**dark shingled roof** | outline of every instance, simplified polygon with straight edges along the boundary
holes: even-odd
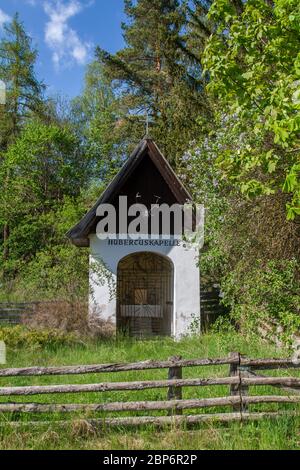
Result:
[[[125,182],[133,172],[142,159],[146,154],[150,157],[172,192],[176,200],[179,204],[183,204],[191,200],[191,196],[180,181],[163,155],[153,140],[146,136],[138,145],[133,152],[129,159],[124,165],[94,205],[81,220],[78,224],[77,224],[67,233],[67,237],[70,238],[73,244],[80,247],[89,247],[89,236],[93,231],[97,217],[96,212],[100,204],[109,203],[119,192]]]

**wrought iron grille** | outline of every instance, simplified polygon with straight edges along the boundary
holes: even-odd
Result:
[[[156,254],[143,252],[130,255],[121,260],[118,267],[117,282],[117,324],[118,330],[131,336],[140,337],[171,335],[172,329],[173,305],[173,267],[171,262],[163,256]]]

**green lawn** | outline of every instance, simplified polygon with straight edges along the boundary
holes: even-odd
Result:
[[[62,419],[61,415],[44,415],[40,417],[29,415],[0,415],[2,425],[0,429],[0,449],[6,449],[295,449],[299,447],[300,438],[299,431],[300,419],[287,417],[255,423],[223,425],[219,424],[201,425],[189,429],[181,428],[169,428],[159,431],[150,426],[139,429],[118,429],[97,433],[87,425],[80,425],[75,419],[104,416],[102,414],[80,414],[74,416],[75,421],[66,424],[64,428],[59,428],[53,423],[33,428],[25,424],[20,428],[16,429],[5,423],[10,421],[55,420]],[[248,341],[238,334],[208,334],[200,337],[187,338],[179,342],[175,342],[170,339],[139,341],[126,341],[94,343],[78,346],[38,350],[21,349],[8,352],[7,367],[39,366],[89,364],[113,362],[129,362],[150,359],[166,359],[173,355],[180,355],[184,358],[222,357],[235,350],[253,357],[272,357],[287,356],[287,352],[278,350],[273,347],[254,339]],[[167,370],[155,370],[138,372],[125,372],[113,374],[93,374],[77,376],[0,378],[0,386],[57,384],[64,383],[92,383],[108,381],[122,381],[163,379],[167,378]],[[59,395],[46,395],[34,397],[12,397],[12,402],[73,403],[99,403],[105,401],[165,400],[167,389],[156,390]],[[187,398],[224,396],[228,395],[228,386],[185,388],[183,394]],[[224,376],[228,375],[228,366],[189,368],[184,369],[184,378]],[[300,410],[299,405],[271,405],[252,406],[250,410]],[[266,387],[258,387],[250,391],[254,394],[280,394],[279,390]],[[202,413],[231,411],[229,407],[201,410]],[[291,375],[291,371],[273,371],[272,375]],[[148,412],[148,414],[166,415],[166,412]],[[189,414],[200,412],[193,409]],[[6,397],[2,397],[2,402],[8,401]],[[65,420],[72,418],[64,415]],[[122,412],[122,416],[131,415]]]

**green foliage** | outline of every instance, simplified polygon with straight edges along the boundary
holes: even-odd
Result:
[[[9,175],[8,186],[8,194],[3,193],[2,198],[6,198],[5,204],[9,212],[16,214],[22,206],[40,213],[44,212],[45,206],[50,207],[52,201],[58,202],[65,196],[78,196],[79,188],[84,186],[89,168],[89,161],[80,150],[80,142],[71,129],[52,124],[47,125],[37,121],[33,121],[26,126],[21,135],[14,144],[9,147],[2,167],[1,176],[3,180],[7,174]]]
[[[231,318],[235,320],[245,331],[256,331],[260,321],[274,320],[284,328],[284,339],[286,340],[290,338],[292,334],[299,330],[300,326],[300,308],[299,263],[295,260],[290,261],[270,261],[264,266],[263,262],[259,261],[250,269],[246,273],[244,268],[241,264],[237,265],[236,269],[225,277],[222,286],[225,296],[225,302],[231,309]]]
[[[34,68],[37,58],[37,51],[33,48],[31,39],[26,33],[23,25],[20,21],[17,14],[13,19],[11,23],[4,25],[4,35],[0,42],[0,78],[6,83],[6,106],[0,106],[0,152],[6,150],[9,144],[14,142],[24,123],[25,118],[35,113],[38,113],[42,102],[41,98],[44,87],[37,79],[35,73]]]
[[[78,299],[86,298],[88,293],[88,272],[89,256],[88,249],[78,249],[69,243],[65,235],[68,229],[78,221],[85,211],[85,195],[75,200],[67,198],[44,215],[22,219],[11,234],[10,240],[12,257],[9,266],[15,273],[14,278],[7,282],[5,288],[6,296],[21,299],[34,300],[49,299]]]
[[[7,83],[7,105],[0,108],[0,151],[3,150],[0,160],[0,247],[3,254],[0,259],[1,297],[6,300],[86,299],[88,295],[88,249],[79,250],[69,243],[65,233],[84,215],[119,167],[123,156],[123,146],[116,143],[114,132],[117,120],[116,101],[113,91],[105,80],[99,63],[95,62],[88,67],[86,78],[86,87],[82,95],[70,105],[53,99],[43,101],[43,85],[37,81],[34,72],[37,53],[31,46],[31,39],[26,33],[17,16],[5,29],[0,48],[0,77]]]
[[[169,159],[174,163],[184,150],[188,142],[193,139],[197,129],[196,119],[199,113],[209,113],[209,107],[204,89],[200,61],[201,51],[190,38],[192,34],[186,34],[187,30],[200,31],[205,35],[209,35],[209,28],[203,26],[203,12],[209,3],[205,1],[189,2],[190,8],[185,0],[139,0],[138,2],[127,0],[125,4],[126,23],[123,24],[125,47],[113,55],[99,48],[97,50],[97,57],[103,65],[105,73],[115,89],[120,108],[123,112],[117,130],[130,137],[131,144],[135,144],[146,133],[145,112],[149,115],[151,136],[156,140]],[[192,3],[197,4],[193,9]]]
[[[180,171],[182,179],[191,191],[194,201],[206,205],[206,234],[200,262],[203,283],[221,282],[226,304],[232,308],[232,318],[250,332],[258,318],[279,320],[287,335],[299,328],[299,229],[296,223],[300,213],[299,73],[300,69],[299,42],[300,7],[298,0],[194,0],[189,2],[182,0],[126,0],[125,5],[126,22],[123,26],[125,47],[113,55],[97,48],[96,59],[87,69],[84,92],[63,110],[52,100],[43,103],[43,87],[34,74],[37,52],[32,48],[31,41],[17,17],[5,30],[0,49],[0,76],[8,85],[7,108],[0,107],[0,247],[4,254],[0,262],[2,298],[43,299],[83,299],[88,295],[88,250],[71,247],[64,234],[76,223],[93,203],[145,132],[145,112],[149,115],[150,132],[170,160]],[[109,280],[112,291],[115,287],[101,262],[94,266],[100,281]],[[215,328],[232,333],[232,322],[222,318]]]
[[[38,278],[44,273],[47,286],[52,278],[48,278],[50,266],[58,271],[60,265],[61,277],[65,274],[63,267],[67,270],[79,269],[78,261],[84,259],[80,253],[78,257],[74,256],[74,249],[68,248],[65,234],[70,226],[84,213],[84,206],[79,202],[80,188],[84,189],[88,176],[89,162],[82,154],[79,141],[75,134],[68,128],[52,124],[46,125],[38,121],[33,121],[27,125],[15,144],[11,145],[6,153],[6,157],[0,170],[0,180],[5,181],[4,188],[0,197],[0,226],[9,225],[9,238],[3,243],[10,255],[8,259],[4,259],[1,267],[7,278],[15,277],[20,270],[25,270],[24,275],[29,275],[29,267],[33,268],[32,276]],[[39,276],[36,270],[38,265],[41,270]],[[56,281],[60,284],[63,277]],[[71,261],[75,257],[76,263]]]
[[[230,316],[220,316],[214,323],[211,328],[211,332],[218,334],[234,334],[235,331],[236,333],[236,327],[233,321],[228,317]],[[255,329],[253,332],[255,338]]]
[[[216,26],[207,43],[203,61],[209,82],[207,88],[212,101],[211,107],[214,119],[200,119],[201,134],[181,161],[181,171],[196,200],[206,205],[206,228],[205,245],[200,258],[202,281],[217,281],[221,286],[225,303],[233,310],[231,319],[223,321],[231,327],[232,319],[242,326],[244,332],[250,333],[260,318],[267,320],[276,320],[283,328],[286,339],[299,328],[299,251],[299,230],[296,218],[299,212],[299,134],[297,124],[299,112],[297,67],[298,59],[299,24],[293,23],[293,17],[299,17],[299,2],[288,2],[260,0],[248,0],[244,2],[228,0],[215,0],[210,10],[209,18]],[[217,324],[216,328],[223,329],[224,325]]]
[[[82,94],[73,100],[71,104],[73,121],[78,133],[84,144],[85,155],[88,155],[88,159],[93,162],[93,166],[90,170],[90,175],[108,184],[111,180],[122,162],[127,149],[128,139],[129,136],[124,134],[121,130],[119,123],[122,117],[122,111],[111,87],[104,75],[103,71],[103,67],[98,61],[94,61],[87,68],[85,79],[85,87]]]
[[[224,222],[224,217],[228,207],[228,192],[230,188],[227,182],[222,179],[222,175],[216,164],[221,146],[226,146],[230,137],[227,133],[225,125],[218,133],[216,129],[213,130],[207,126],[203,131],[205,136],[201,138],[185,153],[181,159],[180,166],[181,179],[189,188],[195,202],[205,205],[205,243],[201,253],[200,263],[202,280],[203,283],[210,280],[212,282],[219,278],[222,274],[222,270],[225,262],[224,253],[218,239],[218,234],[221,230]]]
[[[286,200],[284,195],[276,195],[254,196],[250,199],[236,191],[235,184],[223,177],[223,170],[219,165],[219,155],[226,152],[228,148],[240,148],[243,144],[238,134],[230,133],[232,121],[224,118],[220,127],[215,124],[208,137],[203,139],[189,151],[183,159],[183,171],[196,200],[206,205],[206,223],[205,244],[200,256],[200,265],[203,284],[217,281],[221,286],[225,305],[231,309],[231,319],[220,319],[215,326],[216,331],[232,328],[232,322],[240,324],[244,332],[249,334],[257,327],[259,320],[270,321],[274,320],[284,327],[284,341],[300,327],[299,317],[299,234],[297,224],[286,220],[285,206]]]
[[[285,191],[291,196],[287,206],[287,217],[292,221],[300,212],[299,159],[299,74],[299,28],[300,6],[297,0],[288,1],[276,0],[272,2],[264,0],[248,0],[240,5],[240,12],[234,8],[234,2],[227,0],[215,0],[209,14],[210,19],[219,26],[209,40],[206,49],[204,63],[210,78],[208,88],[217,98],[222,103],[217,113],[220,120],[225,115],[235,122],[228,130],[232,134],[234,142],[236,135],[243,136],[241,144],[238,148],[231,147],[220,152],[218,163],[223,173],[224,178],[229,178],[246,196],[268,195],[279,190]]]
[[[6,153],[10,145],[14,144],[25,124],[26,120],[35,115],[40,114],[41,109],[43,86],[37,79],[34,70],[35,63],[37,58],[37,52],[32,48],[31,39],[26,33],[23,25],[19,20],[18,15],[16,15],[10,24],[4,26],[4,35],[1,39],[0,44],[0,77],[6,85],[6,106],[0,106],[0,182],[4,192],[7,192],[10,178],[10,174],[5,165]],[[0,201],[4,204],[1,208],[0,223],[0,228],[2,232],[3,242],[3,259],[4,263],[9,261],[9,249],[8,244],[10,232],[9,219],[8,221],[9,208],[6,204],[6,201]]]
[[[50,349],[65,346],[72,346],[80,341],[72,334],[61,331],[50,329],[52,330],[29,329],[22,326],[16,326],[14,327],[0,327],[0,340],[4,341],[8,348],[11,350],[22,348],[27,349],[41,349],[46,347]]]

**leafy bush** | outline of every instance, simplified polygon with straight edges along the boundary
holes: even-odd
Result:
[[[225,278],[222,284],[222,288],[224,293],[224,303],[231,308],[231,318],[235,320],[242,330],[246,332],[250,332],[257,329],[260,321],[274,321],[283,327],[284,335],[283,339],[287,339],[300,328],[300,297],[299,274],[299,265],[296,260],[286,260],[276,261],[268,261],[265,265],[260,260],[247,272],[241,264],[236,266],[236,269],[229,274]]]
[[[74,334],[56,330],[50,330],[34,329],[19,325],[14,327],[0,327],[0,340],[4,341],[9,348],[14,349],[23,347],[25,348],[36,349],[48,347],[49,348],[53,348],[65,345],[73,345],[80,342],[78,337]]]
[[[224,334],[234,334],[236,329],[233,321],[232,320],[229,315],[225,315],[227,316],[222,316],[218,317],[216,321],[213,324],[211,328],[211,332],[214,333],[219,334],[217,333]]]
[[[288,220],[296,220],[300,213],[299,116],[300,101],[299,78],[300,74],[298,41],[300,12],[298,0],[283,0],[269,1],[253,0],[241,1],[223,0],[214,2],[208,15],[211,21],[218,25],[207,42],[203,60],[204,69],[209,73],[210,80],[207,88],[219,102],[217,114],[221,119],[226,113],[234,122],[229,136],[234,140],[237,135],[241,138],[236,152],[232,147],[220,148],[218,162],[224,178],[229,179],[245,195],[249,197],[264,195],[269,196],[280,191],[289,194],[286,206]]]
[[[13,349],[22,347],[35,349],[44,348],[54,348],[60,346],[68,346],[76,344],[84,344],[87,342],[109,339],[113,337],[115,333],[115,326],[110,322],[103,319],[96,313],[88,315],[88,307],[87,303],[77,302],[57,301],[59,302],[42,302],[37,304],[35,308],[34,314],[22,319],[22,325],[14,326],[0,326],[0,340],[4,340],[8,347]]]
[[[299,329],[299,262],[300,256],[299,233],[299,223],[286,220],[286,205],[289,199],[281,192],[268,196],[262,196],[250,199],[236,192],[230,181],[221,179],[216,163],[220,149],[226,150],[230,144],[238,146],[238,140],[234,140],[227,128],[231,122],[225,119],[220,130],[213,133],[210,139],[202,139],[184,157],[189,163],[189,186],[195,200],[205,204],[206,210],[205,244],[200,257],[201,280],[203,285],[215,283],[221,284],[224,297],[224,304],[232,310],[228,319],[221,317],[214,327],[214,331],[225,331],[232,328],[232,321],[248,334],[262,321],[266,323],[274,320],[282,326],[284,339]]]

